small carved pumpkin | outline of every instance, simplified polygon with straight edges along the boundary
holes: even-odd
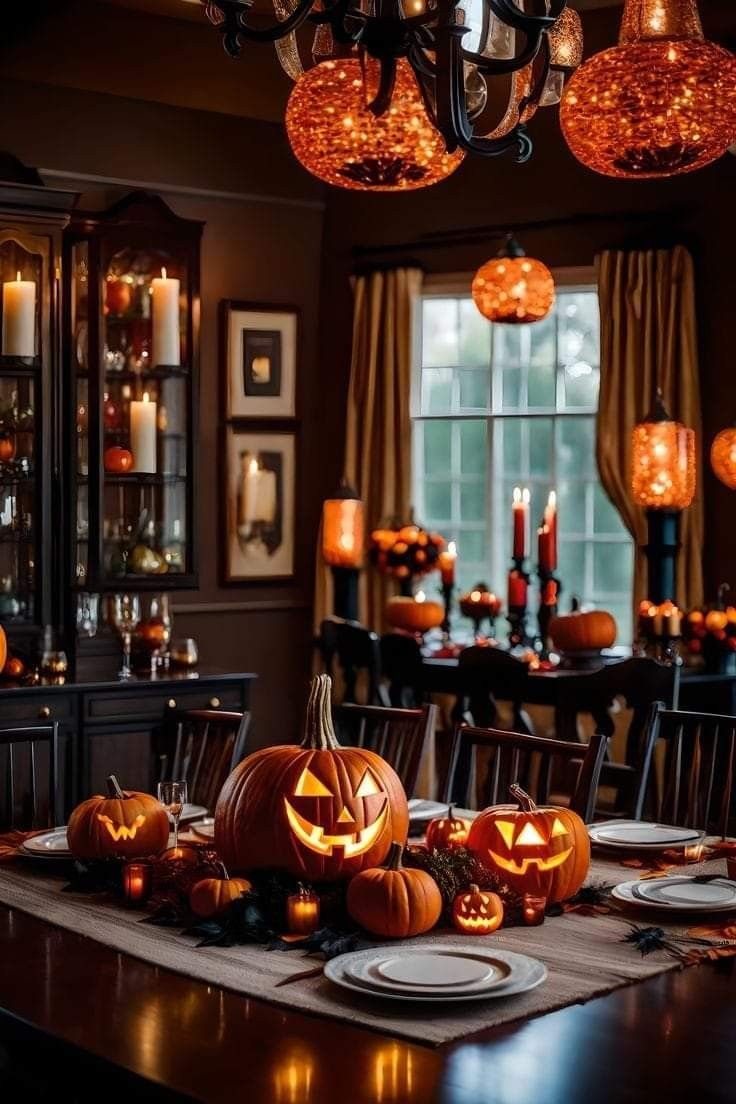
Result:
[[[516,784],[509,788],[521,807],[497,806],[484,810],[472,824],[468,839],[468,847],[484,863],[499,874],[501,878],[520,894],[531,893],[547,896],[548,903],[563,901],[574,895],[583,885],[590,864],[590,841],[585,825],[580,817],[570,809],[562,807],[538,808],[530,797]]]
[[[466,934],[480,935],[489,934],[497,930],[503,921],[504,907],[501,898],[493,892],[480,890],[476,884],[471,884],[467,890],[458,894],[454,899],[452,913],[453,924],[460,931]]]
[[[221,915],[227,911],[232,902],[251,889],[251,883],[244,878],[230,878],[223,866],[223,876],[219,878],[215,877],[206,878],[199,881],[192,887],[189,898],[191,910],[199,917],[206,919]]]
[[[296,877],[311,882],[345,879],[384,860],[393,838],[405,841],[408,833],[408,805],[401,782],[387,762],[369,750],[357,747],[341,748],[337,742],[331,718],[331,680],[326,674],[314,678],[307,710],[306,735],[301,745],[270,746],[247,757],[226,780],[217,803],[215,818],[215,846],[229,870],[244,871],[273,867],[287,870]]]
[[[376,935],[394,938],[403,938],[424,933],[436,925],[442,912],[442,897],[437,884],[427,872],[417,869],[406,869],[401,866],[402,844],[393,841],[387,865],[381,868],[365,870],[353,878],[348,887],[347,906],[350,916],[366,930]]]
[[[613,616],[605,610],[595,610],[587,612],[574,611],[569,614],[553,618],[548,629],[554,644],[560,651],[569,652],[593,651],[611,647],[615,642],[617,634],[617,625]]]
[[[425,835],[425,843],[428,850],[439,848],[455,848],[465,846],[471,825],[471,820],[454,815],[452,805],[448,805],[448,815],[430,821],[427,827]]]
[[[111,858],[123,858],[130,859],[160,852],[166,847],[169,835],[169,823],[167,813],[158,801],[149,794],[123,791],[112,774],[107,780],[108,796],[95,795],[76,807],[70,817],[67,829],[68,845],[75,858],[86,860],[99,860]]]

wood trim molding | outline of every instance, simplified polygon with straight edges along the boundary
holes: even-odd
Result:
[[[240,612],[271,612],[295,610],[305,610],[311,608],[311,603],[301,598],[294,599],[284,599],[199,603],[172,603],[172,612],[178,615],[195,614],[206,614]]]

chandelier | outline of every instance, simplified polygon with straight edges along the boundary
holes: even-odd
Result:
[[[315,175],[341,187],[377,190],[423,187],[444,178],[458,166],[467,151],[493,157],[514,150],[518,161],[528,160],[533,148],[525,127],[537,109],[559,103],[565,79],[582,60],[582,32],[579,16],[561,0],[272,0],[274,15],[271,24],[252,19],[253,0],[203,0],[209,20],[218,28],[227,55],[238,59],[245,43],[273,43],[284,71],[296,82],[287,111],[288,135],[297,157]],[[493,116],[492,77],[509,86],[505,108]],[[305,28],[313,28],[311,43],[306,43]]]

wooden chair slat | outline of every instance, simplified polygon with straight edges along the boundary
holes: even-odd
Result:
[[[0,745],[5,745],[4,758],[7,766],[5,781],[5,808],[0,810],[0,829],[28,830],[56,826],[62,803],[58,788],[59,780],[58,757],[58,723],[46,725],[12,728],[0,732]],[[46,748],[48,760],[48,770],[43,778],[38,757],[38,750],[41,746]],[[27,754],[16,754],[22,748],[28,748]],[[46,815],[42,816],[43,808]]]
[[[187,781],[189,802],[214,810],[218,795],[227,776],[245,756],[250,723],[250,714],[231,711],[211,710],[167,711],[157,741],[155,760],[160,772],[156,781],[183,779]]]
[[[413,796],[423,754],[429,740],[433,739],[436,725],[437,707],[431,704],[415,709],[401,709],[379,706],[365,706],[349,703],[335,709],[335,722],[340,742],[366,748],[376,752],[389,762],[400,778],[408,796]]]

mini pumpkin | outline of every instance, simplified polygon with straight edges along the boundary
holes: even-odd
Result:
[[[325,674],[314,678],[307,710],[306,732],[302,744],[269,747],[251,754],[229,775],[218,799],[215,816],[215,845],[228,868],[237,871],[271,868],[285,869],[301,880],[315,882],[345,879],[384,860],[393,839],[406,840],[408,831],[408,805],[401,782],[390,765],[373,751],[357,747],[341,748],[337,741],[331,718],[331,678]]]
[[[402,845],[393,841],[387,865],[376,869],[365,870],[353,878],[348,887],[347,906],[350,916],[366,930],[376,935],[394,938],[403,938],[424,933],[436,925],[442,912],[442,899],[439,887],[426,871],[405,868],[401,865]]]
[[[422,634],[442,624],[445,616],[445,607],[438,602],[410,596],[396,596],[389,598],[386,604],[385,614],[387,622],[393,627],[409,632]]]
[[[126,473],[131,470],[133,463],[133,455],[129,450],[118,446],[111,446],[105,450],[104,457],[104,467],[107,472],[118,474]]]
[[[226,912],[230,905],[244,893],[251,889],[251,884],[248,880],[241,878],[230,878],[223,866],[222,877],[212,877],[203,879],[195,883],[190,892],[189,899],[191,910],[199,917],[206,919],[221,915]]]
[[[483,891],[475,884],[471,884],[467,890],[458,894],[454,899],[452,911],[453,924],[458,930],[466,934],[481,935],[489,934],[497,930],[502,924],[504,913],[503,900],[496,894],[489,891]]]
[[[67,829],[68,846],[75,858],[86,860],[99,860],[111,858],[134,858],[158,853],[166,847],[169,836],[169,823],[167,813],[158,801],[148,793],[122,791],[114,775],[107,779],[108,796],[96,795],[81,803],[72,811]]]
[[[587,612],[576,611],[553,618],[549,627],[550,635],[555,645],[560,651],[567,652],[595,651],[613,646],[617,636],[617,623],[611,614],[603,610],[595,610]]]
[[[449,805],[446,817],[435,818],[429,822],[425,835],[425,843],[428,850],[443,848],[455,848],[465,846],[471,825],[471,820],[456,816],[453,811],[453,806]]]
[[[583,885],[590,863],[590,841],[584,822],[574,811],[563,807],[538,807],[519,785],[509,787],[520,807],[497,806],[486,809],[473,822],[468,839],[468,848],[486,865],[497,872],[502,879],[520,894],[529,893],[547,896],[548,903],[563,901],[574,895]]]
[[[4,432],[0,434],[0,461],[7,462],[13,460],[16,454],[16,436],[8,432]]]

